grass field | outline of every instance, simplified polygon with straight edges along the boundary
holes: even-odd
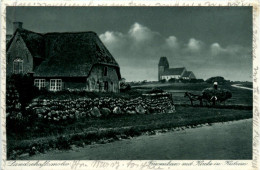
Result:
[[[146,84],[138,86],[134,86],[133,88],[142,92],[148,91],[156,87],[161,88],[161,89],[166,91],[172,93],[174,102],[176,104],[190,104],[190,102],[188,98],[184,98],[184,94],[186,91],[195,94],[201,94],[202,90],[206,88],[211,87],[211,85],[207,83],[192,83],[194,84],[186,83],[166,83],[162,84]],[[227,105],[237,105],[252,106],[253,98],[253,91],[232,87],[230,83],[226,85],[219,85],[219,88],[223,89],[227,89],[231,91],[232,95],[232,98],[227,100],[225,103]],[[246,83],[241,86],[249,87],[253,85],[248,83]]]
[[[36,147],[38,152],[45,152],[46,150],[58,148],[59,149],[69,149],[71,144],[77,145],[90,144],[93,142],[104,142],[108,138],[110,142],[121,138],[140,135],[145,132],[153,133],[154,130],[161,129],[168,129],[186,126],[187,127],[191,128],[200,124],[229,121],[252,118],[252,91],[233,87],[229,85],[221,86],[219,88],[229,89],[232,93],[232,98],[227,101],[225,106],[217,108],[209,107],[191,107],[188,99],[184,97],[184,92],[188,91],[199,95],[203,89],[208,87],[211,85],[205,83],[197,84],[184,84],[180,83],[170,84],[164,83],[166,84],[148,84],[132,88],[141,92],[145,92],[155,87],[158,87],[173,94],[174,103],[176,104],[176,112],[174,113],[163,114],[127,115],[114,115],[104,118],[85,118],[75,121],[59,123],[49,123],[36,121],[21,134],[8,133],[7,136],[8,159],[17,159],[16,155],[30,152],[32,147]]]
[[[122,127],[145,126],[155,126],[157,129],[156,125],[162,126],[169,124],[174,124],[170,126],[180,125],[178,124],[183,121],[184,125],[188,125],[187,121],[192,121],[196,124],[201,123],[209,123],[204,120],[218,121],[222,122],[223,121],[241,119],[244,115],[249,119],[252,114],[252,109],[246,109],[242,110],[238,109],[230,109],[210,108],[182,106],[176,106],[176,113],[160,114],[138,115],[114,115],[109,117],[101,118],[85,118],[80,120],[68,122],[56,123],[50,123],[46,124],[45,122],[35,122],[34,127],[29,129],[23,134],[13,134],[10,139],[19,140],[30,139],[37,138],[45,136],[57,136],[65,133],[69,134],[77,132],[96,130],[102,128],[117,128]]]

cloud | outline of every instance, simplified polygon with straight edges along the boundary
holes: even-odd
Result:
[[[225,47],[220,47],[222,46],[218,43],[212,43],[210,47],[210,54],[208,54],[212,56],[212,58],[215,58],[220,61],[221,59],[232,62],[232,63],[236,63],[237,61],[241,61],[245,59],[252,59],[252,56],[250,48],[245,47],[238,45],[230,45],[224,48]]]
[[[169,62],[171,67],[185,67],[189,70],[192,70],[198,78],[206,79],[212,76],[221,75],[228,79],[235,80],[233,79],[239,80],[243,77],[247,79],[251,73],[252,65],[252,57],[250,48],[232,44],[225,47],[216,42],[208,45],[201,40],[197,39],[191,37],[188,41],[182,41],[174,35],[172,35],[165,37],[158,32],[154,31],[147,27],[139,23],[134,23],[126,33],[111,31],[107,31],[99,36],[111,53],[119,63],[122,75],[128,81],[157,80],[158,72],[158,64],[160,56],[167,56]]]
[[[132,38],[137,42],[151,41],[154,38],[159,35],[159,33],[151,31],[150,29],[138,23],[134,23],[131,27],[128,33],[130,35],[128,36]]]
[[[123,34],[119,32],[107,31],[99,36],[100,38],[108,48],[114,56],[124,56],[119,58],[126,60],[129,62],[129,58],[133,58],[132,59],[131,61],[135,62],[137,58],[139,59],[141,58],[146,59],[152,56],[157,55],[162,52],[161,48],[163,47],[162,42],[163,44],[165,40],[158,32],[152,31],[148,28],[138,23],[134,23],[130,28],[128,32]]]
[[[220,43],[213,43],[210,47],[211,53],[213,56],[219,55],[219,54],[227,52],[226,51],[226,50],[222,48],[219,44]]]
[[[106,43],[114,43],[118,40],[118,36],[119,37],[123,34],[119,33],[116,33],[108,31],[104,32],[106,33],[100,35],[100,38]],[[119,35],[114,35],[117,34]]]
[[[166,45],[167,43],[168,47],[176,49],[177,48],[179,48],[179,44],[177,38],[174,36],[169,36],[166,40]]]
[[[202,48],[204,44],[203,42],[194,38],[190,38],[188,43],[187,46],[187,50],[193,52],[199,52]]]
[[[113,50],[115,49],[122,48],[122,46],[126,45],[127,41],[125,35],[121,34],[123,33],[118,32],[106,31],[106,32],[102,34],[99,36],[102,41],[108,46],[109,46],[109,48]]]

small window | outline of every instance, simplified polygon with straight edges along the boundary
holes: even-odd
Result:
[[[108,70],[107,69],[109,68],[105,67],[104,68],[104,76],[108,76],[107,75]]]
[[[13,63],[13,72],[14,74],[18,74],[23,73],[23,60],[19,58],[18,58],[14,60]]]
[[[40,89],[45,87],[46,86],[46,82],[45,79],[35,79],[34,82],[34,86],[38,87]]]
[[[53,91],[60,91],[62,88],[62,80],[60,79],[51,79],[50,82],[50,90]]]

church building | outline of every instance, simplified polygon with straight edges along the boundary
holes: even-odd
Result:
[[[179,80],[179,79],[183,79],[187,80],[196,79],[196,78],[193,72],[191,71],[187,71],[185,67],[175,68],[169,68],[169,63],[167,59],[167,57],[161,57],[159,61],[158,68],[158,81],[164,80],[168,81],[173,78]]]

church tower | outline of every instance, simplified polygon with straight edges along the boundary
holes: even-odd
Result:
[[[167,69],[169,69],[169,64],[167,58],[168,57],[161,57],[159,61],[158,68],[158,81],[162,80],[162,73]]]

